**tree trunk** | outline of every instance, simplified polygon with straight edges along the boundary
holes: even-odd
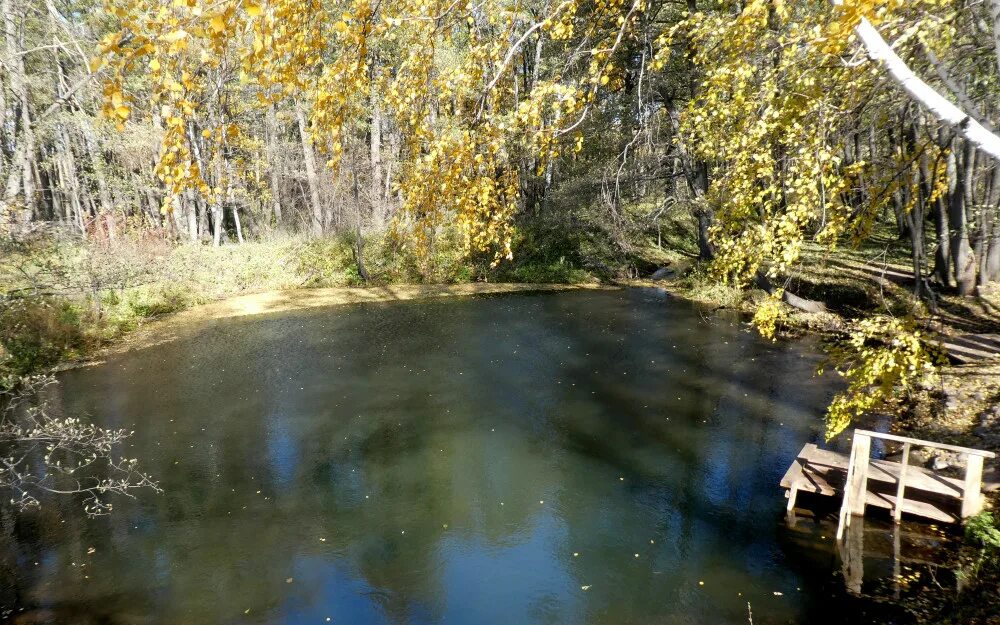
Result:
[[[280,227],[282,220],[282,209],[280,187],[280,178],[278,170],[279,155],[278,144],[279,131],[276,113],[274,104],[270,104],[267,113],[267,148],[268,166],[271,190],[273,215],[275,224]]]
[[[1000,280],[1000,219],[993,219],[993,232],[988,249],[986,253],[985,272],[987,281],[995,282]]]
[[[383,172],[381,151],[382,131],[382,115],[380,107],[373,97],[372,108],[372,114],[370,126],[370,163],[371,167],[370,192],[371,215],[374,222],[380,226],[384,223],[387,217],[382,196]]]
[[[934,202],[933,211],[933,217],[935,225],[936,246],[934,268],[932,273],[935,281],[944,288],[951,284],[950,277],[950,250],[948,229],[947,206],[945,194],[941,194]],[[919,163],[924,196],[929,198],[936,182],[929,165],[927,155],[922,154]]]
[[[99,206],[95,207],[95,218],[99,213],[110,212],[113,208],[113,203],[105,175],[105,164],[101,154],[102,150],[99,141],[90,127],[84,124],[81,129],[86,146],[98,191]]]
[[[782,301],[791,306],[800,310],[811,313],[815,313],[826,312],[827,308],[822,302],[807,299],[796,295],[786,289],[782,289]],[[758,270],[755,276],[755,284],[770,295],[776,291],[764,271]]]
[[[872,60],[882,62],[892,79],[917,102],[931,113],[939,122],[952,131],[968,140],[971,144],[996,160],[1000,160],[1000,138],[985,128],[968,114],[940,94],[916,75],[896,53],[866,18],[862,17],[854,31],[863,44]],[[838,5],[842,4],[842,0],[833,0],[833,4]]]
[[[355,213],[355,231],[354,244],[352,250],[357,269],[359,276],[363,282],[369,282],[370,278],[364,263],[363,254],[364,239],[362,234],[359,190],[358,177],[356,171],[351,173],[353,174],[353,190]]]
[[[315,158],[312,145],[309,137],[305,113],[300,102],[296,99],[295,108],[303,154],[309,192],[309,199],[312,211],[312,231],[314,235],[320,236],[323,232],[323,216],[320,198]]]
[[[241,221],[238,209],[236,205],[234,204],[231,209],[234,221],[237,237],[238,243],[242,244],[245,243],[243,235]]]
[[[29,218],[37,216],[36,186],[32,163],[35,157],[34,135],[31,121],[29,95],[27,85],[18,29],[15,19],[16,15],[12,0],[1,0],[0,7],[2,15],[7,55],[5,63],[9,79],[9,87],[14,100],[15,119],[11,120],[16,128],[20,127],[20,138],[15,149],[15,156],[12,160],[4,197],[5,203],[14,202],[19,192],[23,192],[23,206]]]
[[[964,167],[971,165],[975,148],[970,142],[960,162],[953,150],[948,154],[947,168],[949,183],[948,211],[951,255],[952,264],[959,295],[966,296],[974,293],[976,284],[976,268],[975,257],[969,242],[966,214],[966,188],[967,182]]]
[[[980,284],[984,285],[989,282],[1000,280],[1000,213],[1000,172],[1000,165],[994,164],[989,196],[986,205],[983,210],[983,249],[981,257],[980,274]]]

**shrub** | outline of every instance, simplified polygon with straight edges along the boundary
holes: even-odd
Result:
[[[68,355],[81,349],[85,342],[79,310],[68,302],[47,298],[30,300],[18,299],[8,302],[0,312],[0,342],[4,349],[4,357],[0,365],[5,378],[27,374],[43,368],[53,366]]]
[[[966,539],[971,543],[982,548],[994,550],[1000,550],[1000,531],[992,513],[988,511],[985,511],[969,519],[966,523],[965,531]]]

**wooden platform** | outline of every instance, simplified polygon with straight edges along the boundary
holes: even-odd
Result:
[[[901,472],[905,473],[905,496],[901,497],[900,513],[942,522],[955,523],[963,519],[963,501],[966,485],[963,479],[944,476],[922,467],[909,465],[883,460],[871,460],[868,466],[865,505],[894,511],[899,490]],[[850,460],[847,455],[818,448],[815,444],[807,444],[802,449],[781,480],[781,487],[788,489],[789,509],[794,508],[797,492],[808,492],[826,496],[842,496],[846,488]],[[985,490],[997,490],[1000,484],[986,483]],[[969,509],[966,505],[964,516],[968,516]]]

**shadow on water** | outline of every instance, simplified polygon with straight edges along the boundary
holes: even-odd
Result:
[[[840,565],[810,555],[824,540],[783,529],[779,478],[802,444],[819,439],[819,416],[834,390],[831,381],[814,376],[817,354],[809,344],[776,345],[761,341],[734,320],[710,318],[651,289],[373,304],[210,322],[186,339],[117,357],[98,367],[66,373],[56,399],[68,413],[88,413],[103,424],[137,430],[126,451],[160,479],[165,494],[118,502],[112,517],[81,520],[66,503],[54,502],[37,515],[3,518],[4,607],[15,614],[75,614],[45,622],[528,624],[746,623],[750,602],[755,623],[841,622],[844,614],[859,615],[853,622],[880,622],[893,605],[880,602],[876,619],[872,600],[830,587]]]

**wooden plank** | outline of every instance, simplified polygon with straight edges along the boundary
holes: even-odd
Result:
[[[973,516],[981,511],[982,507],[982,499],[981,488],[983,468],[983,458],[979,456],[968,456],[965,478],[963,488],[963,494],[961,512],[962,519]]]
[[[868,482],[868,474],[870,459],[871,437],[864,434],[860,434],[856,431],[854,435],[853,446],[854,451],[851,475],[848,481],[846,495],[850,504],[850,513],[855,516],[863,516],[867,502]]]
[[[922,501],[913,499],[911,493],[910,498],[902,500],[901,512],[910,515],[917,516],[927,519],[949,523],[956,523],[960,521],[959,508],[957,500]],[[893,511],[895,507],[895,496],[891,493],[885,493],[869,492],[867,498],[866,505]]]
[[[906,442],[904,446],[902,454],[901,468],[899,473],[895,506],[893,512],[894,521],[897,525],[901,522],[902,509],[902,505],[904,498],[906,487],[906,475],[909,464],[910,450],[910,443]]]
[[[855,430],[855,436],[860,435],[903,443],[910,443],[914,445],[934,448],[962,453],[987,458],[995,458],[996,454],[993,452],[929,441],[895,435],[864,430]]]
[[[845,490],[841,503],[838,519],[838,523],[836,537],[839,547],[839,542],[843,538],[845,527],[850,524],[849,505],[849,498]],[[849,482],[852,480],[852,476],[855,466],[856,448],[852,445],[850,456],[849,465],[846,476],[846,481]]]
[[[844,455],[827,450],[820,449],[810,444],[803,448],[795,464],[802,465],[803,478],[800,482],[799,489],[826,495],[836,495],[844,485],[844,476],[848,469],[848,460]],[[960,498],[964,489],[964,480],[941,475],[922,467],[910,465],[907,470],[907,490],[918,490],[949,497]],[[883,460],[871,460],[868,480],[892,486],[897,486],[901,465],[895,462]],[[783,487],[788,488],[788,484],[781,482]]]
[[[827,496],[835,496],[843,493],[848,470],[846,457],[835,452],[819,449],[813,444],[806,444],[782,478],[781,486],[788,489],[794,484],[797,490]],[[910,465],[907,474],[907,494],[910,498],[903,501],[900,512],[932,520],[952,523],[960,520],[958,501],[963,483],[953,478],[946,478],[945,487],[936,480],[941,476],[931,476],[929,484],[938,492],[929,492],[913,488],[914,476],[919,472],[927,472],[923,468]],[[886,461],[873,461],[869,476],[869,490],[866,494],[866,505],[891,510],[895,508],[895,490],[898,484],[891,465],[900,466]],[[937,499],[937,501],[916,501],[913,497]]]
[[[815,449],[816,444],[808,444],[803,447],[782,478],[779,484],[784,488],[789,488],[802,478],[803,467],[802,466],[808,453],[810,453],[810,448]]]

